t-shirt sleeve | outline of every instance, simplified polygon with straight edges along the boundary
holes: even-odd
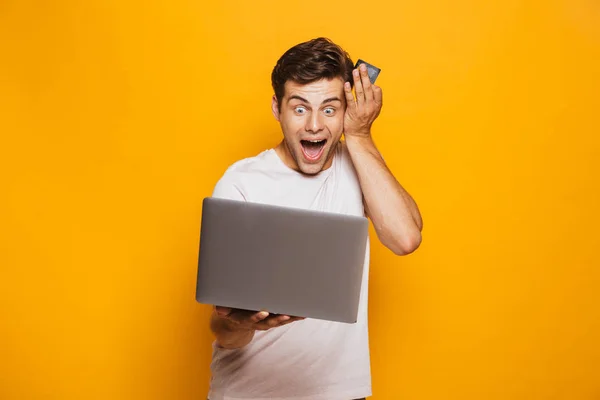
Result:
[[[231,175],[231,173],[226,173],[217,183],[214,188],[212,195],[212,197],[219,198],[234,200],[245,201],[246,199],[242,192],[242,191]]]

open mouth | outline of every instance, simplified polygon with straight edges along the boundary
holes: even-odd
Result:
[[[301,145],[304,155],[309,161],[313,161],[318,160],[321,156],[324,150],[325,145],[327,141],[325,138],[321,140],[301,140]]]

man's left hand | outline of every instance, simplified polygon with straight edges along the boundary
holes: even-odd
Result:
[[[380,113],[382,106],[382,91],[380,87],[370,83],[366,65],[362,64],[358,68],[353,71],[354,86],[356,95],[355,99],[349,82],[346,82],[344,88],[346,100],[346,110],[344,118],[344,135],[347,137],[369,137],[371,133],[371,126]]]

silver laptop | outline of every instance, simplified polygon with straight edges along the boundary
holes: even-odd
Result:
[[[356,322],[359,304],[368,231],[368,221],[365,217],[261,204],[249,202],[208,197],[203,202],[196,294],[196,300],[200,303],[250,310],[266,310],[272,313],[350,323]]]

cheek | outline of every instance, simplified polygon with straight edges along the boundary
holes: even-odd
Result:
[[[289,115],[288,113],[283,114],[282,112],[280,119],[281,124],[285,129],[289,130],[296,125],[297,125],[297,117],[293,115]]]
[[[343,129],[343,114],[338,114],[334,117],[328,118],[327,122],[326,123],[331,133],[335,135],[336,133],[340,133]]]
[[[305,123],[301,117],[293,116],[295,117],[288,118],[282,121],[282,125],[284,132],[285,136],[295,136],[304,129]]]

